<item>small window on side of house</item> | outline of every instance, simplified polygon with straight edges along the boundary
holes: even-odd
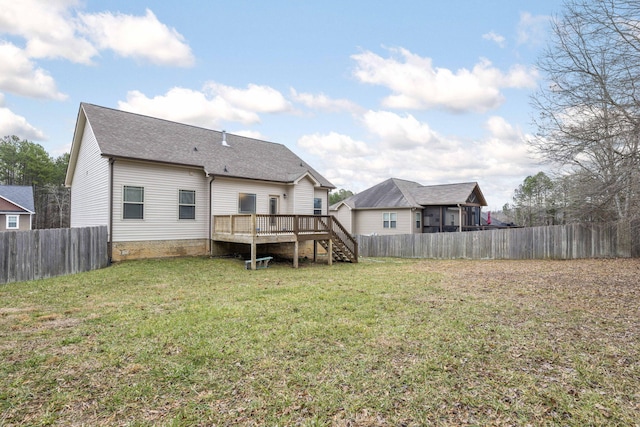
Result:
[[[179,190],[179,219],[195,219],[196,202],[195,191],[193,190]]]
[[[419,229],[421,228],[421,216],[422,216],[421,212],[416,212],[415,215],[416,228]]]
[[[144,219],[144,187],[130,186],[124,186],[123,193],[123,219]]]
[[[256,214],[256,194],[250,193],[239,193],[238,212],[242,214]]]
[[[395,213],[383,213],[383,228],[396,228],[397,224],[397,214]]]
[[[314,215],[322,215],[322,199],[320,198],[314,198]]]
[[[19,227],[19,216],[17,215],[7,215],[6,218],[6,228],[7,230],[14,229],[18,229]]]

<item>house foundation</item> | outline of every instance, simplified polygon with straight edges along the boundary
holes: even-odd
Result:
[[[190,256],[205,256],[209,254],[208,249],[208,239],[186,239],[184,240],[169,240],[147,241],[115,242],[111,243],[111,257],[114,262],[129,260],[151,258],[160,258]]]

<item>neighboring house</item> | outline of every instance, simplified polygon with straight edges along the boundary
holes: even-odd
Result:
[[[31,186],[0,185],[0,231],[23,230],[31,230],[35,212],[33,190]]]
[[[454,231],[477,230],[481,225],[481,208],[487,204],[478,184],[474,182],[426,186],[410,181],[391,178],[387,180],[331,206],[330,211],[345,227],[347,231],[353,234],[366,235],[376,234],[380,235],[426,233]]]
[[[111,260],[184,255],[204,255],[214,252],[211,246],[215,220],[221,223],[233,216],[244,218],[244,225],[254,214],[273,215],[328,215],[328,193],[334,186],[314,169],[283,145],[89,104],[83,102],[79,108],[65,184],[71,187],[71,227],[108,225]],[[255,243],[264,243],[253,238],[252,245],[252,256],[255,260]],[[228,239],[227,243],[238,240]]]

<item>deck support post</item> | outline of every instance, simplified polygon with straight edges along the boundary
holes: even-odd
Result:
[[[251,244],[251,270],[256,270],[257,266],[256,267],[257,251],[257,246],[255,240],[256,239],[254,239]]]
[[[316,240],[312,241],[314,242],[313,249],[314,249],[313,256],[313,262],[315,263],[317,262],[318,248],[318,241]]]
[[[293,265],[293,268],[298,268],[299,254],[299,243],[297,239],[294,243]]]
[[[256,242],[257,238],[256,219],[256,215],[252,214],[251,220],[251,224],[253,236],[251,246],[251,270],[256,270],[257,246]]]
[[[332,249],[333,244],[333,240],[330,238],[328,241],[328,265],[332,266],[333,256],[333,247]]]

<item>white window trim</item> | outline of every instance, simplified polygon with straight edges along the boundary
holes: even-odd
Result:
[[[122,192],[122,219],[125,221],[140,221],[144,220],[145,214],[145,187],[137,185],[123,185]],[[125,218],[125,204],[136,204],[142,206],[142,218]],[[125,197],[127,187],[136,188],[142,188],[142,202],[127,201]]]
[[[257,194],[255,193],[249,193],[241,192],[243,193],[238,193],[238,213],[241,214],[256,214],[257,212]],[[241,197],[242,195],[251,196],[253,196],[254,204],[253,208],[255,209],[252,212],[250,211],[242,211],[241,208]]]
[[[192,221],[196,219],[196,192],[195,190],[183,189],[179,189],[178,192],[178,220],[183,221]],[[192,218],[180,218],[180,208],[183,206],[192,206],[194,209],[194,217]],[[182,191],[187,192],[193,192],[194,202],[193,204],[181,203],[180,196]]]
[[[384,212],[383,215],[383,229],[396,229],[397,227],[397,212]],[[386,227],[385,223],[388,223]],[[384,219],[387,218],[389,219]],[[391,219],[394,218],[396,219]]]
[[[20,228],[20,215],[17,215],[10,214],[6,215],[6,229],[9,230],[16,230]],[[16,219],[16,226],[14,227],[10,227],[10,218],[12,218],[15,217]]]

